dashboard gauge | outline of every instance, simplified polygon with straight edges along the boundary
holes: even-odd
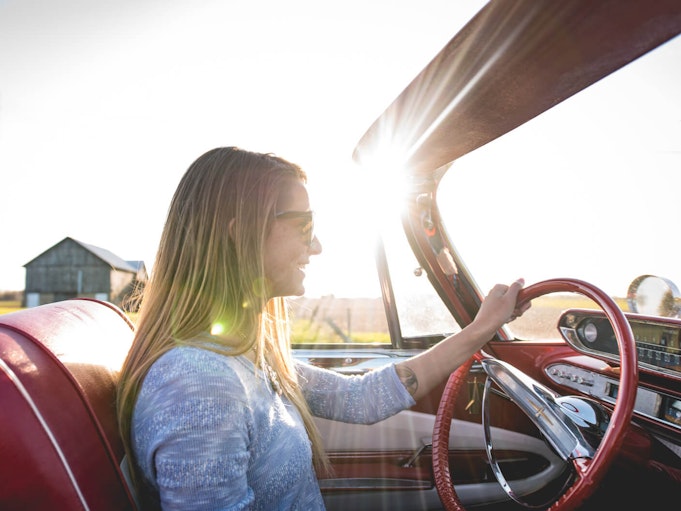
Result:
[[[598,330],[596,325],[591,322],[587,322],[582,329],[582,334],[585,341],[589,343],[593,343],[597,340],[598,336]]]
[[[681,318],[659,318],[641,317],[636,314],[626,314],[635,340],[639,367],[663,375],[671,374],[677,379],[681,378]],[[612,326],[604,318],[602,312],[583,309],[572,309],[563,312],[558,323],[559,329],[564,340],[579,352],[600,356],[619,363],[619,350]]]

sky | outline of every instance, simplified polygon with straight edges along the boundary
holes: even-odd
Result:
[[[354,146],[372,122],[446,42],[485,3],[478,0],[373,1],[357,0],[330,3],[311,0],[268,1],[104,0],[0,0],[0,215],[3,239],[0,254],[0,290],[24,289],[25,264],[67,236],[102,247],[127,260],[142,260],[151,269],[169,201],[182,174],[196,157],[215,146],[235,145],[259,152],[273,152],[303,166],[310,176],[309,191],[320,217],[326,209],[346,209],[353,203],[342,194],[354,194],[362,176],[349,186],[348,173],[358,173],[351,159]]]
[[[341,294],[373,278],[350,258],[373,241],[354,227],[386,206],[381,197],[367,196],[367,176],[351,162],[354,146],[372,123],[446,43],[486,3],[482,0],[349,0],[331,3],[312,0],[117,0],[0,0],[0,219],[3,239],[0,254],[0,291],[24,289],[25,264],[68,236],[106,249],[126,260],[143,260],[150,271],[171,197],[186,168],[202,153],[217,146],[235,145],[254,151],[275,153],[301,165],[309,175],[308,187],[324,252],[312,260],[306,281],[307,295]],[[526,149],[512,136],[503,137],[504,162],[485,166],[507,172],[508,151],[519,153],[522,166],[543,149],[562,156],[553,164],[565,164],[567,148],[551,148],[544,135],[565,146],[556,132],[540,124]],[[654,112],[681,111],[681,99],[677,94],[674,105],[656,103],[655,93],[635,102],[636,93],[622,89],[623,102],[613,103],[611,118],[641,116],[639,126],[660,124]],[[660,87],[674,88],[681,79],[681,47],[677,44],[642,72],[635,69],[624,75],[623,85],[634,85],[650,76],[663,76]],[[602,150],[609,137],[620,141],[628,135],[614,131],[587,133],[593,127],[581,117],[564,124],[566,130],[584,132],[582,146],[594,141],[594,153],[612,154]],[[495,236],[480,240],[481,226],[472,223],[470,236],[479,251],[466,258],[476,264],[504,245]],[[673,117],[663,144],[675,158],[668,168],[679,168],[681,119]],[[504,257],[506,269],[490,276],[496,282],[514,280],[526,249]],[[594,278],[601,267],[589,256],[576,274]],[[489,201],[504,203],[505,186],[484,187]],[[675,251],[664,251],[665,270],[678,267]],[[597,88],[578,101],[592,101],[594,106],[605,103]],[[632,134],[631,148],[641,143],[640,130]],[[524,276],[531,281],[544,276],[539,271]],[[545,220],[529,208],[527,218]],[[678,205],[669,217],[678,217]]]

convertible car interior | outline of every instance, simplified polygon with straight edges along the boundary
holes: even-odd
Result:
[[[417,405],[375,425],[356,425],[317,420],[333,470],[319,479],[328,511],[431,511],[598,510],[614,508],[678,509],[681,498],[681,293],[666,271],[678,271],[678,260],[664,267],[657,261],[677,251],[678,198],[667,192],[678,189],[681,61],[657,74],[639,65],[660,52],[681,56],[681,2],[677,0],[517,0],[491,0],[456,34],[359,138],[352,157],[363,172],[392,172],[376,183],[381,211],[394,211],[391,228],[399,237],[383,236],[374,251],[381,315],[386,332],[371,331],[360,341],[351,332],[292,341],[296,359],[354,376],[419,353],[471,323],[500,268],[521,262],[529,272],[547,261],[562,271],[527,282],[520,299],[533,305],[523,316],[503,327],[484,347]],[[76,298],[0,315],[0,477],[1,510],[138,510],[126,473],[113,405],[116,376],[132,340],[135,323],[117,306],[91,298]],[[592,102],[589,92],[606,86],[629,69],[641,95],[616,98],[623,130],[604,132],[596,119],[600,100]],[[571,135],[601,129],[577,142],[549,131],[541,119],[583,107]],[[607,163],[585,171],[595,152],[569,167],[565,161],[595,137],[597,149],[607,151]],[[667,144],[655,166],[646,159],[631,172],[624,169],[648,140]],[[607,271],[627,276],[625,294],[603,288]],[[536,174],[523,172],[549,142],[558,144]],[[304,297],[291,299],[293,317],[301,322],[309,312]],[[488,175],[497,166],[483,155],[499,150],[504,172]],[[665,125],[650,120],[653,107],[673,118]],[[618,209],[591,210],[614,194]],[[405,181],[398,195],[389,195],[387,183]],[[648,226],[664,226],[664,235],[653,239]],[[656,99],[669,91],[674,99],[657,108]],[[624,141],[617,151],[608,144],[618,137]],[[521,137],[530,140],[530,149],[519,146]],[[538,122],[537,132],[523,131]]]

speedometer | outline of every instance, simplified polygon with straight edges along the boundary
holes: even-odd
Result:
[[[583,327],[582,331],[584,340],[589,343],[593,343],[597,340],[598,336],[598,330],[596,325],[592,322],[587,322]]]

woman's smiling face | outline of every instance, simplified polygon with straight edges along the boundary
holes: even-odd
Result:
[[[302,296],[305,290],[303,282],[305,276],[304,268],[309,262],[310,256],[321,253],[322,247],[313,230],[313,221],[306,187],[302,182],[293,180],[280,194],[273,224],[265,243],[264,265],[268,284],[269,297],[286,296]]]

